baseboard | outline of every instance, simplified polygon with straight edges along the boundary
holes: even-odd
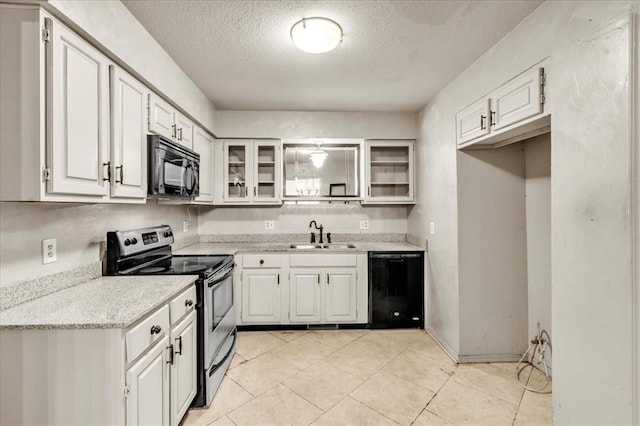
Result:
[[[459,356],[455,350],[450,346],[430,327],[426,327],[425,330],[441,348],[451,359],[453,362],[458,363]]]
[[[490,363],[513,362],[518,362],[523,354],[487,354],[485,355],[459,355],[459,363]]]

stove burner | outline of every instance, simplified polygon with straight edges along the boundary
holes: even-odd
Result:
[[[154,274],[162,272],[166,272],[170,270],[170,267],[166,266],[153,266],[151,267],[145,268],[139,271],[138,270],[138,274]]]

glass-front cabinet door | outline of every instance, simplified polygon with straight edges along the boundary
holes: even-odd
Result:
[[[245,203],[260,204],[281,204],[280,195],[280,141],[274,140],[225,140],[224,145],[224,175],[223,202],[229,204],[241,204]]]
[[[415,202],[414,183],[414,141],[386,140],[366,140],[365,144],[366,148],[366,186],[365,203],[402,203],[406,204]]]
[[[249,190],[250,184],[250,177],[248,174],[251,170],[251,166],[250,162],[252,153],[250,141],[224,141],[224,177],[223,200],[226,202],[250,202],[250,194]]]

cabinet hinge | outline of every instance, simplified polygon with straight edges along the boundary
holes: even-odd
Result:
[[[541,86],[547,85],[546,84],[546,75],[544,71],[544,68],[541,68],[540,71],[539,78],[539,82]]]
[[[541,94],[540,97],[540,103],[543,104],[545,103],[545,99],[546,99],[544,94]]]
[[[42,41],[45,42],[50,42],[50,31],[47,27],[43,27],[42,30]]]
[[[126,399],[129,396],[130,390],[128,385],[125,385],[124,389],[123,390],[123,394]]]
[[[44,167],[42,173],[43,181],[50,181],[51,179],[51,172],[50,168],[48,168]]]

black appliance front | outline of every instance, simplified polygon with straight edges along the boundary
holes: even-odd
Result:
[[[199,196],[199,168],[200,156],[195,152],[177,143],[157,135],[148,135],[148,196],[153,197],[190,198]]]
[[[369,290],[369,327],[374,328],[424,328],[424,252],[369,252],[368,260]]]

